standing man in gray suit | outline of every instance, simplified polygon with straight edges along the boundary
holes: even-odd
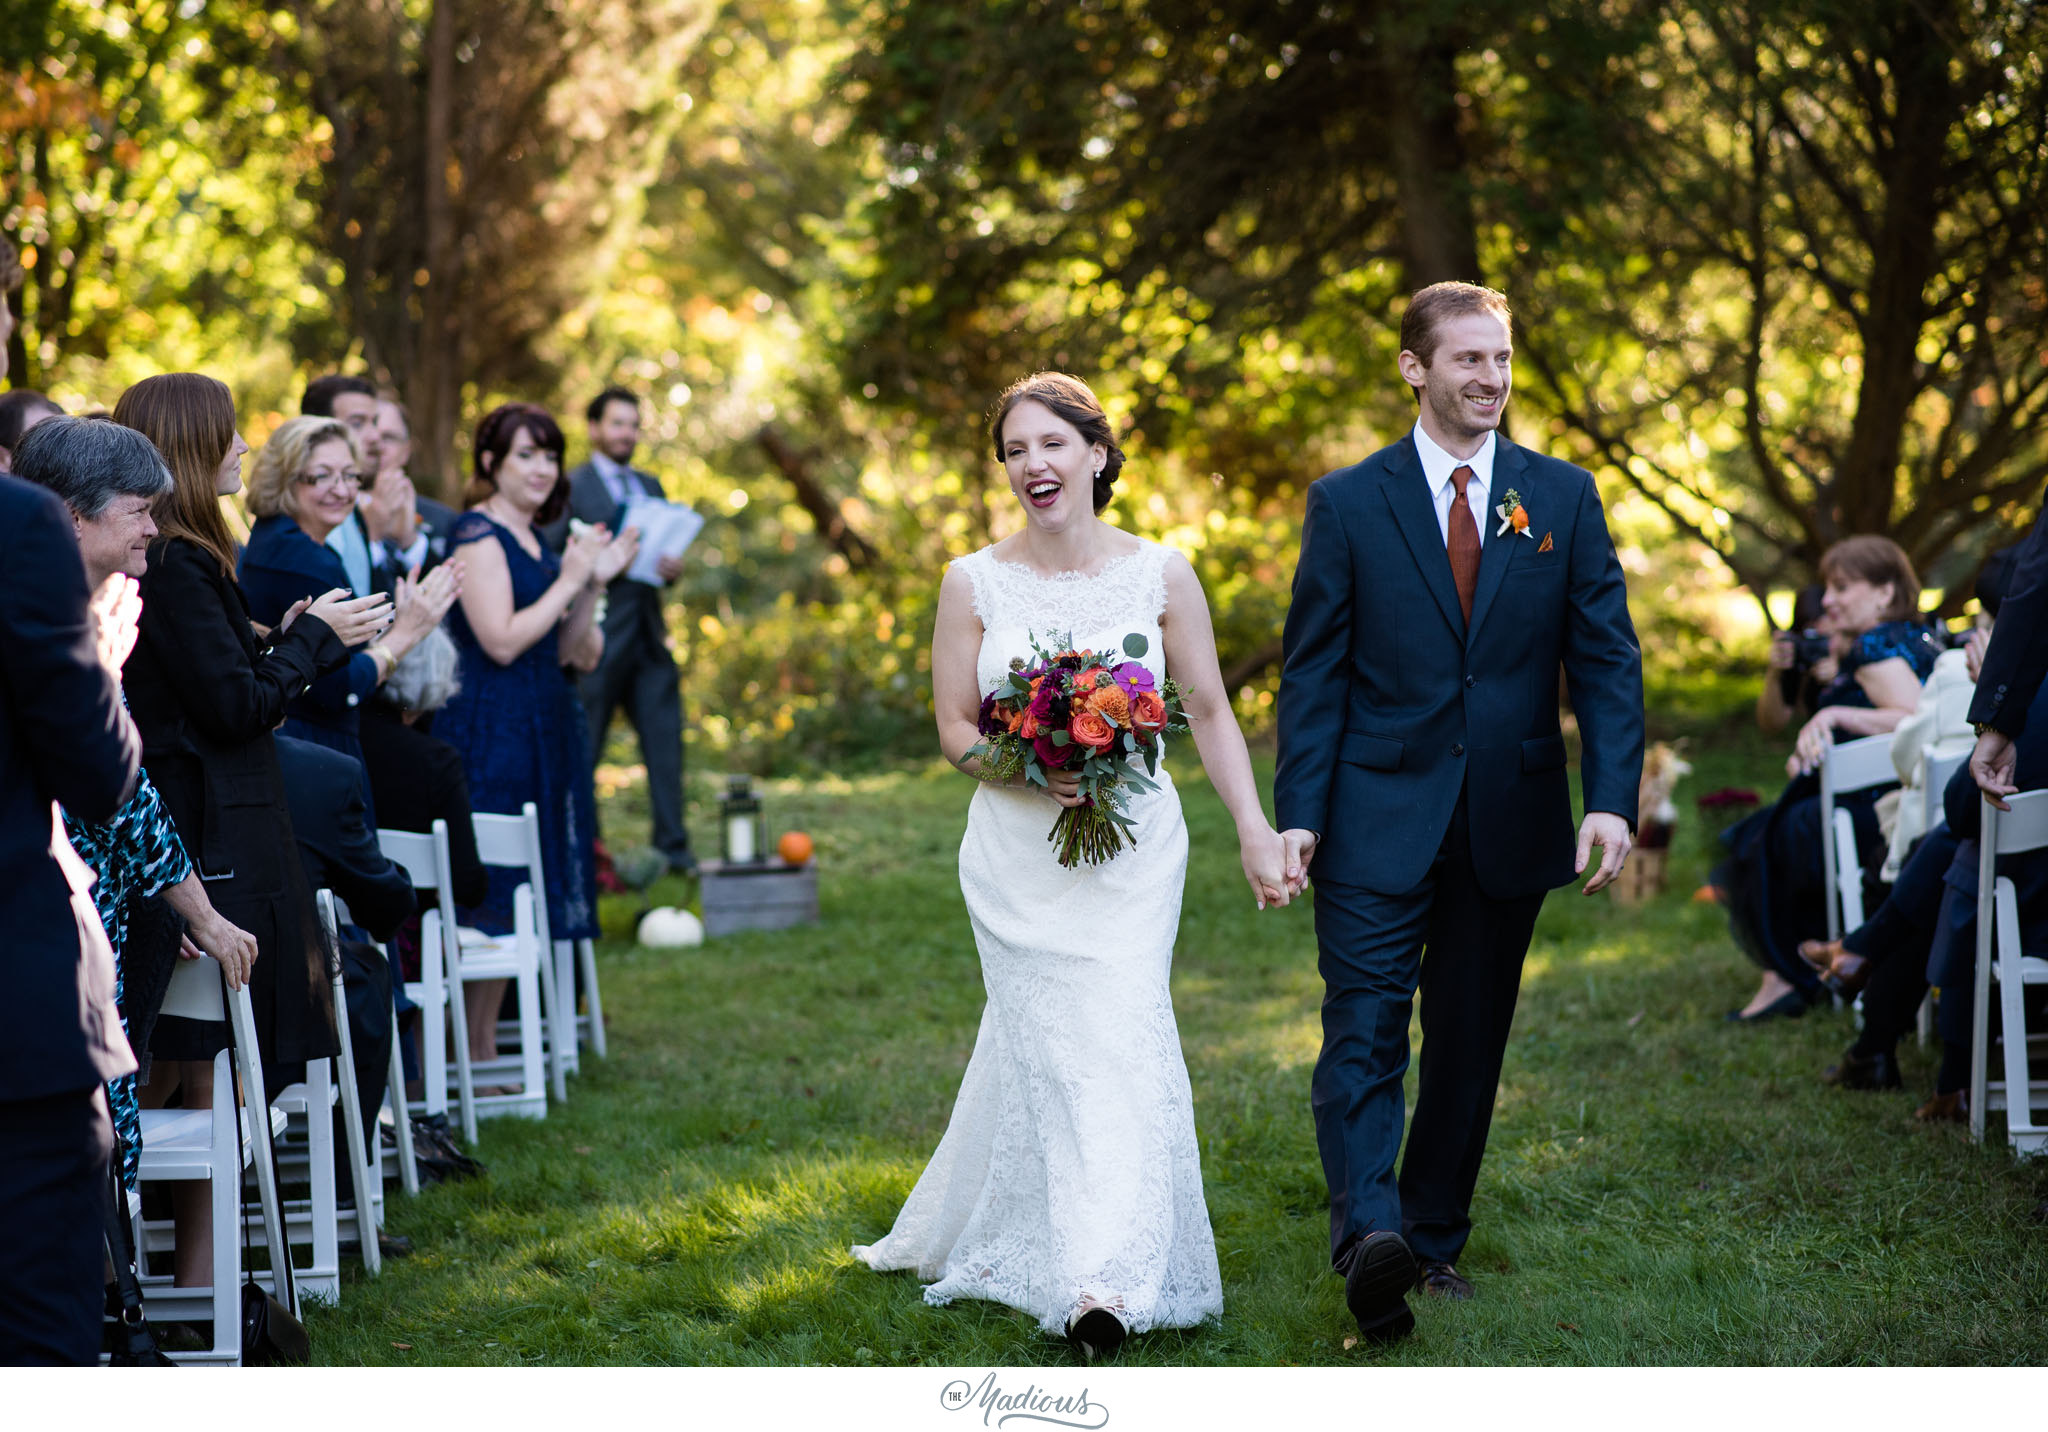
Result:
[[[609,585],[603,630],[604,652],[599,667],[579,681],[579,693],[587,718],[591,765],[598,761],[614,711],[623,706],[638,736],[648,777],[654,843],[675,871],[693,875],[697,867],[683,819],[683,718],[679,671],[672,656],[664,616],[665,588],[620,575]],[[591,457],[569,473],[570,499],[566,514],[541,532],[557,553],[563,549],[572,518],[619,531],[627,503],[638,497],[664,497],[658,478],[629,466],[640,434],[639,401],[633,393],[615,386],[599,394],[586,408]],[[672,583],[682,570],[682,558],[662,558],[657,571],[664,584]]]

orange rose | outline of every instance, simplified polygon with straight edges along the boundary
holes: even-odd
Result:
[[[1028,705],[1018,716],[1018,725],[1014,728],[1015,732],[1027,741],[1036,739],[1040,733],[1040,724]]]
[[[1158,732],[1166,724],[1167,714],[1164,701],[1156,691],[1136,691],[1128,697],[1131,724],[1140,735],[1148,735]]]
[[[1516,532],[1521,532],[1527,529],[1530,520],[1525,508],[1519,505],[1511,513],[1511,520],[1513,528]]]
[[[1114,742],[1117,736],[1114,728],[1100,713],[1090,710],[1079,714],[1071,721],[1069,731],[1075,741],[1095,751],[1107,750]]]
[[[1072,689],[1078,695],[1089,693],[1111,682],[1109,674],[1100,668],[1090,668],[1076,674]]]
[[[1027,713],[1022,707],[1017,709],[1002,709],[1001,714],[1007,730],[1012,734],[1017,734]]]

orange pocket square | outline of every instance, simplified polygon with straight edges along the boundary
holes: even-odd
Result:
[[[1554,550],[1554,544],[1551,532],[1546,532],[1537,549],[1538,553],[1548,552]]]

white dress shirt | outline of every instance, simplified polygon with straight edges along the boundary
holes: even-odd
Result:
[[[1418,423],[1412,432],[1425,478],[1431,491],[1440,530],[1448,549],[1450,512],[1458,492],[1451,476],[1458,466],[1468,466],[1474,474],[1467,484],[1467,500],[1483,546],[1490,536],[1489,521],[1493,516],[1493,505],[1489,499],[1491,474],[1496,450],[1495,433],[1488,432],[1479,449],[1470,458],[1460,459],[1446,452],[1432,440]]]

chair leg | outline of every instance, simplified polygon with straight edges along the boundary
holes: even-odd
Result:
[[[552,940],[548,954],[553,961],[556,1023],[551,1035],[561,1046],[561,1063],[564,1074],[580,1074],[580,1042],[578,1036],[576,953],[575,941]]]
[[[215,1066],[213,1120],[213,1165],[210,1186],[214,1328],[214,1355],[227,1359],[230,1366],[241,1366],[240,1310],[241,1250],[237,1220],[240,1202],[242,1165],[238,1139],[240,1118],[228,1054],[224,1049],[217,1057]]]
[[[599,1058],[608,1058],[607,1042],[594,948],[594,940],[587,938],[575,942],[582,967],[587,1001],[589,1010],[588,1019],[592,1049]],[[573,1013],[574,1003],[572,997],[571,1008]]]
[[[323,1293],[331,1290],[338,1304],[339,1286],[339,1219],[337,1163],[333,1124],[334,1101],[333,1060],[318,1060],[309,1065],[308,1136],[309,1209],[312,1238],[311,1266],[305,1272]]]
[[[417,1196],[420,1188],[416,1155],[412,1142],[409,1111],[406,1096],[400,1040],[394,1030],[388,1064],[389,1098],[393,1111],[401,1186],[408,1196]],[[378,1162],[381,1168],[381,1149]]]
[[[474,1085],[468,1043],[469,1034],[466,996],[461,979],[457,976],[446,984],[450,1021],[453,1028],[458,1100],[462,1133],[465,1142],[473,1146],[478,1141]],[[441,1085],[444,1110],[446,1095],[445,1074]]]
[[[545,1048],[547,1081],[550,1097],[559,1103],[566,1101],[566,1069],[563,1038],[564,1012],[561,986],[557,978],[555,951],[551,948],[541,948],[536,945],[535,964],[543,1000],[542,1021],[546,1030]],[[573,1015],[569,1019],[570,1037],[573,1041]]]

